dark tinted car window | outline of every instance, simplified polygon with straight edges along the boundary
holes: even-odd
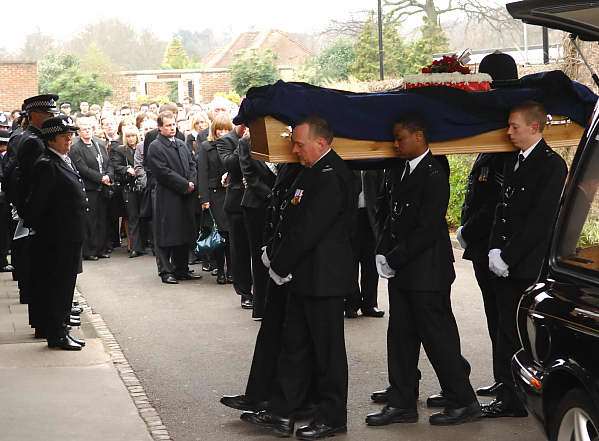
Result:
[[[581,171],[577,177],[576,184],[569,199],[566,214],[559,241],[557,259],[559,263],[599,278],[599,146],[599,142],[595,141],[587,147],[587,155],[583,158]]]

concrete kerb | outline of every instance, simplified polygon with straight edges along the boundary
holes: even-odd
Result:
[[[145,424],[150,436],[156,441],[173,441],[156,410],[152,405],[140,381],[122,351],[118,342],[102,318],[100,314],[94,312],[87,302],[84,295],[77,289],[75,291],[75,298],[79,303],[85,314],[89,317],[90,323],[96,333],[101,340],[109,356],[140,415]]]

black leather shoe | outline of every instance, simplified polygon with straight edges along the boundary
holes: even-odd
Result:
[[[34,337],[34,338],[39,339],[44,339],[47,337],[46,332],[38,328],[35,328]]]
[[[231,284],[235,282],[234,281],[233,275],[229,274],[227,274],[226,277],[227,283]]]
[[[68,325],[76,327],[81,326],[81,321],[79,317],[80,316],[70,316],[69,319]]]
[[[376,306],[371,308],[363,308],[361,309],[362,313],[363,316],[370,317],[380,318],[384,316],[385,312],[383,310],[379,310]]]
[[[224,273],[218,273],[217,275],[216,282],[217,284],[222,285],[226,284],[227,283],[226,278]]]
[[[95,261],[99,260],[98,256],[85,256],[84,255],[83,260],[90,261]]]
[[[241,308],[244,309],[253,309],[253,300],[250,298],[246,298],[242,297],[241,300]]]
[[[145,253],[133,250],[129,254],[129,258],[134,258],[139,257],[145,254]]]
[[[49,339],[48,340],[48,348],[67,350],[74,351],[78,351],[82,349],[82,346],[76,343],[65,336],[62,337]]]
[[[337,433],[347,433],[347,426],[345,425],[334,427],[322,422],[313,421],[306,426],[301,427],[296,431],[295,435],[297,439],[304,440],[313,440],[333,436]]]
[[[211,272],[214,268],[212,264],[208,262],[206,262],[202,264],[202,271]]]
[[[174,274],[176,275],[174,277],[178,280],[195,280],[203,278],[201,274],[184,273],[186,274]]]
[[[212,276],[218,276],[218,268],[217,270],[216,268],[212,270],[211,273]]]
[[[243,412],[240,417],[241,420],[257,426],[269,429],[276,435],[282,437],[290,437],[293,433],[295,423],[293,419],[281,417],[271,413],[268,411],[264,410],[259,412]]]
[[[366,424],[370,426],[379,426],[388,425],[394,423],[416,423],[418,420],[418,415],[416,409],[408,409],[391,407],[387,405],[379,412],[368,414],[366,418]]]
[[[384,390],[376,391],[371,394],[371,399],[374,403],[385,404],[388,402],[388,390],[386,389]]]
[[[82,312],[82,309],[78,307],[72,307],[71,310],[70,315],[73,316],[80,316]]]
[[[480,404],[477,401],[468,406],[459,408],[446,408],[443,412],[435,413],[429,417],[429,423],[432,425],[442,426],[449,425],[457,425],[476,420],[482,417],[482,413]]]
[[[231,396],[224,396],[220,399],[220,403],[228,407],[239,410],[244,411],[258,412],[266,409],[268,403],[264,401],[257,402],[250,399],[245,395],[235,395]]]
[[[426,404],[428,408],[443,408],[450,407],[453,405],[444,395],[442,390],[439,394],[434,394],[427,398]]]
[[[0,272],[11,272],[15,270],[14,266],[13,266],[10,264],[8,264],[0,269]]]
[[[178,284],[178,282],[176,278],[173,275],[169,274],[167,275],[165,275],[161,276],[162,283],[169,284]]]
[[[486,418],[516,417],[526,417],[529,415],[525,409],[517,408],[510,408],[502,401],[494,400],[490,403],[482,406],[482,416]]]
[[[106,253],[102,254],[100,254],[96,257],[103,259],[106,259],[111,257],[110,254]]]
[[[65,336],[73,342],[81,346],[81,347],[85,347],[86,343],[84,340],[76,338],[70,334],[67,334],[67,336]]]
[[[479,396],[483,396],[488,397],[496,396],[499,389],[503,388],[503,383],[497,382],[496,382],[490,386],[478,388],[475,393]]]
[[[352,308],[348,308],[350,309],[345,309],[345,318],[352,319],[357,318],[358,316],[357,310],[356,310]]]

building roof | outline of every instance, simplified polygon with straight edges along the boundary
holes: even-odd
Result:
[[[277,56],[277,65],[295,66],[303,64],[305,60],[314,54],[300,43],[291,38],[287,33],[277,30],[269,30],[257,32],[246,32],[241,34],[225,47],[211,52],[204,59],[204,66],[211,68],[228,68],[233,62],[237,53],[244,50],[253,49],[261,51],[271,49]]]

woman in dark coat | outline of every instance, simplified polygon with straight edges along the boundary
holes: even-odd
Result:
[[[110,155],[110,159],[114,169],[116,179],[122,189],[123,196],[127,217],[127,230],[129,257],[134,258],[139,256],[145,254],[143,243],[140,231],[140,219],[141,195],[142,189],[137,180],[134,168],[134,156],[137,144],[139,143],[139,133],[136,127],[131,125],[123,127],[123,135],[124,145],[113,148]]]
[[[233,127],[230,118],[226,115],[219,115],[211,123],[208,140],[199,145],[196,162],[198,166],[198,186],[200,202],[205,213],[210,212],[216,223],[219,233],[225,240],[225,247],[216,251],[215,256],[217,267],[217,284],[225,284],[227,279],[225,275],[225,259],[227,266],[227,273],[230,273],[230,260],[228,235],[229,227],[224,211],[224,201],[226,191],[222,184],[222,177],[226,172],[217,151],[215,141],[222,136],[228,133]]]
[[[196,156],[198,152],[198,148],[201,143],[207,140],[209,132],[209,120],[207,115],[203,112],[199,112],[192,115],[190,122],[190,132],[186,138],[186,144],[194,156]]]

